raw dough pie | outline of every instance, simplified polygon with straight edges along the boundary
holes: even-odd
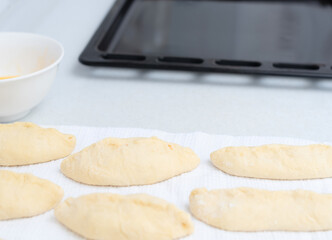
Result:
[[[88,239],[133,240],[164,240],[177,239],[188,235],[192,233],[194,229],[190,215],[179,209],[175,206],[161,199],[144,194],[136,194],[124,196],[116,194],[104,193],[97,193],[82,196],[77,198],[68,198],[56,207],[55,214],[57,220],[74,232]]]
[[[29,217],[41,214],[52,209],[59,203],[63,196],[63,190],[57,185],[47,180],[39,178],[30,174],[16,173],[4,170],[0,170],[0,220]]]
[[[271,191],[248,188],[236,188],[234,189],[214,190],[208,191],[205,189],[197,189],[193,191],[190,196],[190,209],[193,215],[198,219],[208,224],[221,229],[231,231],[311,231],[332,230],[332,194],[318,194],[314,192],[302,190],[286,191]]]
[[[42,128],[32,123],[19,122],[11,124],[0,124],[0,166],[10,166],[25,165],[50,161],[68,156],[74,149],[76,142],[75,136],[71,135],[63,134],[54,129],[48,129]]]
[[[81,151],[64,159],[61,165],[61,170],[64,175],[76,181],[87,184],[96,185],[124,186],[135,185],[153,184],[192,170],[197,167],[200,161],[197,155],[191,149],[183,147],[173,143],[167,143],[155,137],[150,138],[130,138],[126,139],[116,138],[107,138],[89,146]]]
[[[212,153],[211,154],[212,163],[218,168],[224,172],[232,175],[239,176],[257,178],[287,180],[306,179],[323,178],[332,177],[332,147],[330,146],[318,144],[301,146],[270,144],[272,145],[267,145],[252,147],[226,147]]]

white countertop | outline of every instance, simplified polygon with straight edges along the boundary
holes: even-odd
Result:
[[[65,56],[53,87],[43,102],[22,120],[49,125],[77,125],[145,128],[158,129],[173,132],[192,132],[199,131],[216,134],[245,135],[285,136],[310,139],[320,141],[332,141],[332,80],[316,80],[273,77],[215,74],[199,74],[184,72],[145,71],[122,69],[94,68],[81,65],[78,61],[78,57],[114,1],[110,0],[50,0],[46,1],[40,0],[0,0],[0,31],[22,31],[43,34],[59,40],[65,47]]]

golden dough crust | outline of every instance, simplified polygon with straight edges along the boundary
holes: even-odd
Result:
[[[266,145],[251,147],[226,147],[211,153],[210,157],[212,162],[217,168],[226,173],[231,175],[245,177],[282,180],[293,180],[312,179],[332,177],[332,147],[327,145],[318,144],[298,146],[275,144]]]
[[[233,189],[222,189],[209,191],[205,189],[197,189],[193,190],[190,196],[190,209],[193,215],[198,219],[214,227],[229,231],[246,231],[250,232],[259,231],[319,231],[332,229],[332,194],[319,194],[314,192],[302,190],[284,191],[272,191],[249,188],[237,188]]]
[[[55,209],[55,215],[58,221],[74,232],[88,239],[147,240],[166,240],[177,239],[188,235],[192,233],[194,229],[190,215],[179,209],[175,206],[161,199],[144,194],[136,194],[124,196],[116,194],[104,193],[97,193],[82,196],[77,198],[68,198]]]
[[[198,157],[192,150],[173,143],[169,143],[161,140],[155,137],[150,138],[130,138],[126,139],[116,138],[107,138],[89,146],[81,151],[64,159],[61,165],[61,170],[64,175],[78,182],[91,185],[112,186],[124,186],[153,184],[192,170],[197,167],[200,161]]]
[[[23,122],[19,122],[11,124],[0,124],[0,166],[13,166],[26,165],[45,162],[65,157],[69,155],[74,149],[76,144],[76,140],[75,136],[61,133],[55,129],[48,129],[42,128],[35,124]]]
[[[56,206],[61,200],[63,196],[63,191],[61,187],[47,180],[39,178],[31,174],[19,173],[4,170],[0,170],[0,220],[30,217],[41,214],[50,210]]]

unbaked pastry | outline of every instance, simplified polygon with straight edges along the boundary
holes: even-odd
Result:
[[[18,173],[4,170],[0,170],[0,220],[4,220],[11,219],[29,217],[41,214],[50,210],[56,206],[61,200],[63,196],[63,190],[57,185],[47,180],[39,178],[30,174]]]
[[[20,122],[10,124],[0,124],[0,166],[13,166],[33,164],[50,161],[68,156],[73,150],[77,141],[73,135],[63,134],[55,129],[48,129],[42,128],[32,123]]]
[[[189,214],[179,209],[174,205],[167,202],[161,199],[144,194],[136,194],[124,196],[116,194],[104,193],[97,193],[82,196],[77,198],[69,198],[60,204],[55,209],[55,215],[58,221],[71,230],[87,239],[134,240],[164,240],[177,239],[188,235],[192,233],[194,228]]]
[[[332,146],[317,144],[301,146],[282,145],[276,144],[271,144],[269,145],[251,147],[226,147],[211,153],[211,159],[213,164],[218,168],[224,172],[232,175],[246,177],[269,179],[289,180],[306,179],[323,178],[332,177]]]
[[[163,141],[155,137],[150,138],[130,138],[126,139],[118,138],[107,138],[89,146],[81,151],[64,159],[61,165],[61,170],[64,175],[72,179],[81,183],[95,185],[124,186],[151,184],[159,182],[180,174],[190,171],[197,167],[200,161],[197,155],[190,149],[176,144]]]
[[[236,188],[234,189],[227,189],[206,191],[206,189],[195,189],[190,196],[190,209],[193,215],[198,219],[210,225],[224,230],[233,231],[319,231],[332,229],[332,194],[319,194],[314,192],[302,190],[286,191],[271,191],[248,188]]]

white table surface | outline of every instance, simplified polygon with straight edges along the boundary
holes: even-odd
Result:
[[[81,65],[78,61],[78,57],[112,4],[113,0],[47,0],[0,0],[0,31],[22,31],[43,34],[59,40],[65,47],[65,56],[53,87],[43,102],[22,120],[48,125],[77,125],[144,128],[157,129],[173,132],[190,132],[199,131],[216,134],[285,136],[310,139],[318,141],[332,141],[332,80],[291,79],[286,77],[257,77],[241,75],[207,74],[197,74],[185,72],[145,71],[119,69],[93,68]]]

